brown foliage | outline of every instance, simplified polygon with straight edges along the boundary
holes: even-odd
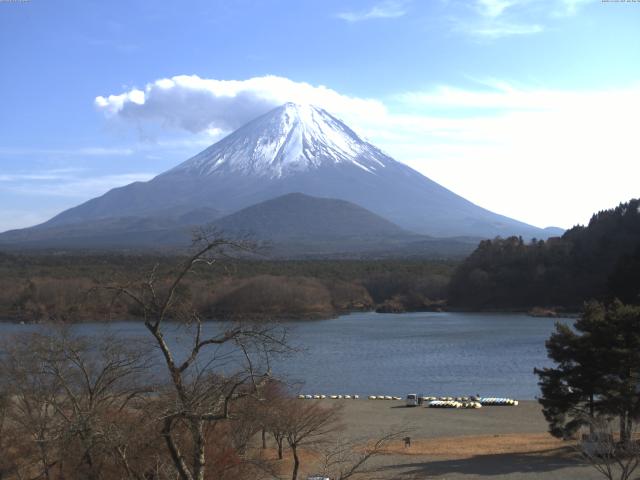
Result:
[[[2,346],[3,354],[0,370],[0,479],[43,478],[52,480],[76,478],[99,480],[117,479],[138,480],[173,480],[178,475],[161,433],[168,410],[176,412],[176,399],[168,388],[150,390],[146,382],[151,377],[147,369],[146,354],[139,347],[104,337],[91,339],[73,336],[67,331],[44,334],[15,336]],[[266,410],[262,408],[267,397],[273,398],[274,387],[265,388],[264,396],[240,396],[230,409],[228,418],[221,414],[218,420],[206,423],[203,431],[208,469],[206,478],[222,480],[262,478],[269,469],[269,462],[263,461],[255,436],[265,422]],[[202,378],[201,384],[190,382],[188,388],[195,387],[186,395],[194,395],[188,408],[212,408],[206,400],[215,400],[215,391],[210,376]],[[185,456],[194,453],[193,433],[188,422],[176,421],[172,433],[175,442],[179,443]],[[200,397],[204,405],[197,404]]]
[[[241,317],[258,317],[289,316],[298,318],[308,316],[327,316],[334,313],[331,295],[328,288],[321,282],[313,278],[301,277],[280,277],[269,275],[263,275],[242,281],[215,302],[213,309],[216,317],[236,318]]]
[[[201,264],[183,281],[184,294],[202,316],[212,317],[217,314],[228,317],[239,308],[241,317],[277,316],[290,318],[329,317],[346,311],[367,310],[392,298],[401,298],[404,310],[420,309],[423,302],[414,299],[442,299],[446,284],[453,268],[452,264],[421,261],[233,261],[224,259],[219,269],[208,269]],[[143,315],[138,305],[123,298],[111,304],[111,297],[96,287],[106,283],[130,284],[138,279],[138,273],[157,268],[158,288],[169,288],[160,280],[175,271],[184,257],[160,257],[128,255],[4,255],[0,253],[0,317],[29,322],[67,322],[135,319]]]

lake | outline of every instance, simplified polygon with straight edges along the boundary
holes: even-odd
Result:
[[[302,392],[314,394],[404,395],[411,393],[438,396],[446,395],[455,396],[477,394],[484,396],[505,396],[521,399],[534,399],[539,393],[534,367],[550,366],[544,343],[554,329],[555,319],[530,317],[522,314],[466,313],[426,313],[382,314],[368,312],[348,315],[326,320],[286,322],[291,343],[302,350],[292,358],[275,361],[273,367],[275,375],[285,375],[290,381],[304,381]],[[149,336],[141,322],[113,322],[109,324],[93,323],[77,325],[74,329],[85,335],[101,334],[106,330],[125,337],[146,340]],[[0,327],[1,336],[22,331],[36,331],[43,326],[2,323]],[[187,345],[184,339],[171,341],[180,348]],[[207,330],[220,328],[220,323],[207,323]],[[570,318],[561,321],[571,324]]]

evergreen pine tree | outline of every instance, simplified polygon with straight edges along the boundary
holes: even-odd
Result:
[[[581,426],[593,424],[594,418],[599,415],[614,416],[619,418],[621,440],[626,442],[630,438],[633,421],[640,415],[640,385],[638,375],[640,371],[640,307],[628,306],[616,301],[607,308],[598,302],[587,303],[583,316],[572,327],[558,323],[555,331],[546,343],[548,356],[558,365],[554,368],[534,369],[538,376],[542,395],[539,399],[552,434],[558,437],[572,436]]]

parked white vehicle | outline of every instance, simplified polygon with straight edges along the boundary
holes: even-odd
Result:
[[[413,407],[418,406],[418,395],[416,394],[408,394],[406,397],[406,406],[409,407]]]

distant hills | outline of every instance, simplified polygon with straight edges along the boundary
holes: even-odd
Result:
[[[475,237],[439,239],[412,233],[365,209],[347,201],[314,197],[298,193],[292,193],[259,203],[220,218],[216,210],[202,209],[168,217],[126,217],[12,231],[2,235],[6,246],[56,248],[138,250],[153,246],[167,249],[184,247],[189,244],[194,229],[200,227],[204,218],[207,225],[228,236],[252,239],[262,245],[261,254],[276,257],[326,257],[449,256],[463,256],[471,252],[480,239]]]
[[[277,240],[306,239],[312,240],[366,237],[416,237],[416,235],[402,229],[391,222],[359,206],[347,201],[334,199],[324,199],[298,193],[291,193],[243,209],[214,222],[222,231],[237,233],[250,233],[259,238]]]
[[[233,236],[248,236],[269,242],[271,253],[280,256],[312,257],[325,256],[352,256],[357,255],[382,257],[387,256],[463,256],[471,252],[480,238],[456,238],[438,239],[410,232],[369,211],[350,202],[342,200],[318,198],[294,192],[244,209],[213,222],[218,229]]]
[[[292,252],[329,253],[383,252],[404,255],[427,251],[448,254],[481,238],[515,235],[544,238],[562,233],[560,229],[540,229],[481,208],[441,186],[405,165],[392,159],[374,146],[363,140],[346,125],[324,110],[310,106],[285,104],[252,121],[187,161],[147,182],[137,182],[118,188],[64,212],[39,226],[0,234],[0,246],[19,248],[171,248],[188,243],[190,228],[213,222],[228,232],[250,232],[259,239],[272,241],[277,252],[296,246]]]

